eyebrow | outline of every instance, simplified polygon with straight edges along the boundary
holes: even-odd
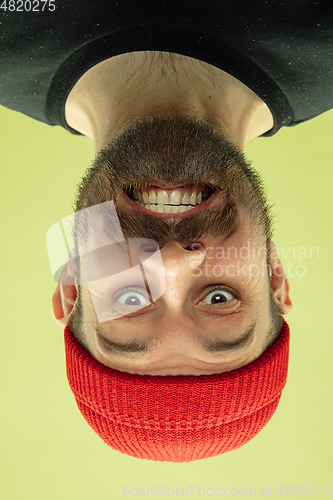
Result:
[[[245,347],[253,338],[256,325],[256,321],[241,332],[240,336],[236,339],[232,341],[226,341],[221,339],[217,337],[214,339],[204,339],[200,338],[199,343],[205,350],[213,354],[227,352],[237,350]]]
[[[135,338],[131,341],[122,343],[106,337],[104,331],[96,325],[95,327],[99,342],[104,349],[115,354],[138,353],[145,353],[151,350],[152,346],[156,344],[158,339],[155,337],[145,340]],[[244,348],[253,338],[256,325],[256,321],[241,332],[240,336],[236,339],[232,341],[226,341],[217,337],[213,339],[203,339],[199,337],[197,343],[210,353],[215,354],[238,350]]]
[[[102,331],[98,328],[96,328],[96,332],[100,343],[104,349],[111,352],[115,354],[128,353],[145,353],[152,349],[151,348],[152,341],[150,340],[146,341],[136,338],[131,341],[126,342],[122,343],[104,337]]]

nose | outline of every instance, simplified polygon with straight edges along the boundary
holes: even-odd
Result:
[[[161,248],[153,263],[150,258],[145,261],[144,269],[147,280],[154,299],[161,298],[163,309],[168,311],[168,321],[170,324],[170,314],[179,315],[185,306],[189,304],[189,294],[198,275],[195,270],[200,266],[205,258],[205,249],[203,245],[197,242],[193,243],[186,243],[174,240],[170,240]]]
[[[205,249],[201,244],[197,243],[189,244],[172,240],[163,246],[160,252],[162,257],[165,285],[165,290],[161,299],[162,308],[165,313],[165,322],[164,329],[170,330],[171,324],[175,332],[179,331],[182,324],[185,331],[187,328],[184,322],[191,310],[190,304],[191,302],[191,293],[194,283],[198,278],[195,269],[200,266],[205,258]]]
[[[200,266],[205,258],[205,248],[201,243],[197,242],[192,243],[175,241],[170,241],[162,248],[161,253],[164,267],[166,272],[171,273],[171,274],[188,272]]]

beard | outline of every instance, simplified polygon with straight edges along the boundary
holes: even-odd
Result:
[[[271,218],[262,181],[239,148],[212,126],[189,116],[177,116],[162,115],[141,118],[122,132],[100,151],[79,184],[75,202],[76,211],[113,200],[120,224],[125,238],[150,238],[161,244],[170,239],[175,239],[189,243],[194,242],[206,235],[226,237],[237,228],[239,208],[245,209],[250,216],[251,224],[260,230],[267,242],[271,240]],[[132,210],[123,201],[122,194],[151,186],[155,180],[166,184],[195,185],[209,189],[210,193],[218,191],[215,205],[193,215],[187,213],[186,217],[179,219],[171,216],[162,218]]]

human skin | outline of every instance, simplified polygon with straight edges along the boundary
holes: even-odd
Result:
[[[95,310],[101,311],[101,304],[109,307],[110,287],[113,283],[112,277],[88,283],[84,276],[82,287],[83,317],[85,344],[91,354],[106,366],[131,373],[155,375],[208,375],[236,369],[249,363],[261,355],[269,345],[268,336],[271,325],[269,298],[271,291],[281,314],[288,314],[292,308],[289,293],[289,283],[272,244],[270,264],[267,266],[264,240],[260,231],[256,231],[251,225],[248,215],[243,211],[240,215],[236,230],[226,238],[204,237],[189,248],[176,241],[168,241],[161,249],[166,285],[164,294],[155,301],[150,301],[143,289],[134,282],[129,295],[138,299],[146,306],[131,313],[131,306],[122,305],[122,315],[116,319],[99,323]],[[136,345],[149,341],[150,347],[129,353],[113,343],[132,343]],[[64,305],[74,287],[58,285],[58,303],[62,292]],[[58,311],[62,325],[67,324],[72,306],[67,303],[67,318],[62,305]],[[235,346],[231,345],[254,325],[250,339]],[[220,351],[211,350],[207,347],[220,342]],[[226,302],[212,303],[213,298],[220,298],[220,292]],[[124,286],[124,294],[128,297],[128,288]],[[83,275],[90,271],[83,266]],[[103,262],[96,262],[95,266],[103,266]],[[117,289],[117,298],[121,297]]]
[[[198,375],[218,373],[238,368],[256,359],[268,346],[267,338],[271,328],[269,298],[271,293],[281,314],[287,314],[291,309],[289,285],[277,256],[271,259],[269,270],[266,265],[266,256],[262,253],[254,258],[241,259],[238,252],[249,244],[256,249],[266,245],[263,233],[255,225],[246,211],[239,210],[238,224],[232,233],[226,236],[202,235],[191,249],[181,241],[173,238],[160,244],[167,287],[162,297],[132,314],[99,324],[94,307],[94,285],[82,287],[83,318],[85,345],[94,357],[103,364],[122,371],[154,375]],[[197,118],[213,127],[243,150],[246,143],[273,127],[272,115],[265,104],[249,89],[226,73],[205,63],[178,55],[170,62],[167,54],[164,58],[144,53],[134,53],[115,57],[97,65],[85,74],[71,92],[66,105],[66,118],[69,125],[94,140],[96,154],[112,138],[144,116],[164,114],[190,116]],[[53,299],[55,317],[61,326],[68,325],[76,298],[76,287],[59,284]],[[153,338],[150,350],[138,352],[126,352],[114,347],[106,349],[97,330],[107,339],[116,343],[142,341]],[[248,342],[233,348],[229,345],[254,323],[256,325]],[[226,302],[215,304],[206,303],[209,291],[217,285]],[[225,343],[224,352],[208,352],[203,342],[216,339]],[[220,259],[216,250],[221,247],[238,249],[237,259]],[[215,269],[242,269],[232,277],[225,271],[220,277],[213,274]],[[187,214],[178,214],[167,218],[186,218]],[[254,268],[260,269],[259,275],[251,275]],[[222,200],[215,199],[216,207],[222,206]],[[172,189],[170,182],[163,187]],[[156,219],[166,216],[155,214]],[[132,205],[126,210],[136,210]]]
[[[125,127],[129,126],[142,116],[162,114],[167,112],[194,116],[206,123],[212,124],[243,150],[248,142],[269,130],[273,127],[273,119],[270,110],[260,98],[241,82],[219,69],[201,61],[177,54],[159,53],[147,51],[124,54],[106,60],[94,66],[77,82],[67,99],[65,111],[67,123],[74,129],[91,138],[94,142],[96,155],[111,137]]]

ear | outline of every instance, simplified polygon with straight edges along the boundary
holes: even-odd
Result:
[[[274,243],[270,241],[269,249],[270,259],[270,263],[271,285],[273,292],[276,304],[282,314],[285,315],[290,313],[292,309],[292,304],[289,293],[290,291],[290,287],[288,279],[287,279],[283,265],[282,265],[278,255],[278,251]]]
[[[76,286],[74,282],[74,277],[70,274],[70,269],[69,264],[66,264],[60,278],[60,282],[57,286],[52,298],[52,302],[53,314],[56,321],[60,326],[64,327],[68,325],[74,306],[77,296],[77,290]],[[72,280],[72,284],[63,284],[63,282],[70,283]]]

